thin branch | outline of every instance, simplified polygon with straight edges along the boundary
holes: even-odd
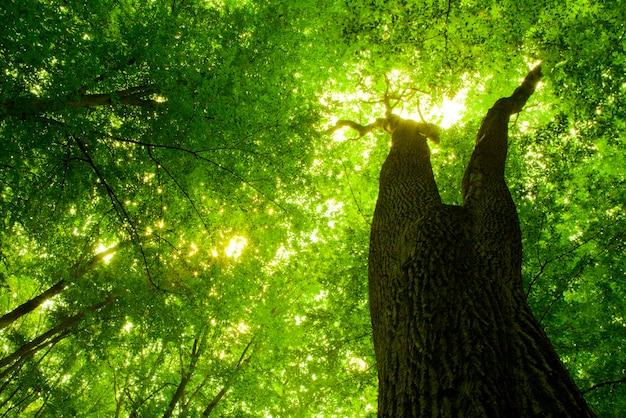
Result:
[[[113,139],[117,141],[136,144],[148,148],[158,148],[178,151],[187,154],[191,155],[197,159],[210,164],[228,173],[233,177],[250,187],[260,195],[286,212],[287,209],[270,197],[249,181],[245,179],[233,170],[200,154],[200,153],[205,151],[197,151],[191,150],[177,146],[153,144],[140,141],[131,140],[123,138],[111,137]]]
[[[427,123],[422,113],[420,108],[419,101],[418,101],[416,106],[417,108],[418,113],[422,122],[423,123]]]
[[[71,134],[71,136],[85,157],[87,162],[92,168],[102,184],[103,184],[115,211],[122,222],[123,226],[127,224],[125,227],[132,239],[136,244],[141,255],[148,280],[154,287],[162,291],[166,291],[155,283],[150,272],[148,261],[143,246],[142,242],[136,229],[135,225],[123,204],[96,165],[87,150],[86,147],[75,135]]]
[[[196,206],[194,201],[185,189],[179,182],[175,176],[165,167],[166,166],[153,156],[150,146],[147,149],[149,157],[153,160],[158,167],[163,169],[165,172],[172,180],[183,194],[192,207],[194,211],[207,231],[210,230],[202,215]]]
[[[594,240],[597,236],[601,235],[605,232],[606,228],[612,226],[621,221],[621,219],[617,219],[612,222],[601,227],[599,230],[583,240],[579,241],[567,250],[560,254],[552,258],[547,260],[540,264],[540,269],[531,280],[529,284],[527,289],[526,296],[528,298],[532,286],[537,282],[539,278],[545,271],[546,267],[550,264],[554,262],[562,259]],[[537,257],[539,260],[539,251],[538,247],[536,249],[537,253]],[[541,224],[543,226],[543,218]]]
[[[622,383],[626,383],[626,377],[617,380],[604,382],[593,385],[585,390],[581,390],[581,394],[585,394],[605,386],[612,385],[614,385]]]
[[[571,277],[567,280],[558,292],[558,295],[550,302],[548,306],[544,311],[539,320],[541,323],[555,303],[563,297],[565,291],[577,278],[581,276],[587,267],[597,260],[598,257],[604,253],[609,251],[610,242],[599,251],[593,256],[588,259],[584,264],[579,267],[577,272]]]
[[[287,210],[285,207],[273,199],[253,184],[252,182],[245,179],[233,170],[204,156],[200,155],[200,153],[222,149],[220,148],[201,150],[191,150],[178,146],[161,144],[157,144],[134,140],[113,136],[99,132],[93,131],[88,132],[108,138],[115,141],[134,144],[139,146],[146,147],[165,149],[176,151],[191,155],[200,160],[210,164],[228,173],[235,178],[251,188],[268,201],[272,203],[287,213]],[[39,117],[36,119],[51,123],[61,125],[65,125],[65,123],[52,119]],[[266,128],[260,128],[258,131],[250,133],[250,135],[244,137],[241,141],[254,135]],[[232,148],[240,151],[252,153],[259,155],[264,155],[251,151],[238,148]],[[91,163],[87,158],[86,162]]]
[[[256,338],[257,334],[254,334],[252,338],[247,345],[243,351],[231,376],[223,386],[218,393],[205,409],[201,415],[205,418],[209,416],[213,410],[221,400],[228,390],[237,374],[241,369],[244,363],[249,361],[251,358],[245,358],[245,355],[252,345]]]
[[[70,135],[73,139],[85,157],[85,161],[89,164],[105,189],[114,208],[123,224],[128,222],[130,235],[134,238],[137,234],[129,214],[126,210],[123,204],[96,165],[88,152],[84,143],[78,139],[75,135]]]

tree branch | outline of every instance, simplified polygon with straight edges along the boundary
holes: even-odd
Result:
[[[387,120],[386,118],[377,118],[376,121],[368,125],[361,125],[355,122],[347,120],[338,120],[335,125],[335,126],[326,131],[326,133],[332,133],[339,129],[343,127],[349,127],[359,132],[359,138],[371,132],[377,128],[382,128]]]
[[[21,317],[33,311],[40,306],[47,300],[61,293],[66,287],[67,283],[65,279],[62,279],[42,293],[17,307],[0,318],[0,330],[11,324]],[[71,275],[72,279],[78,279],[94,268],[108,256],[114,253],[121,248],[124,244],[119,244],[100,253],[96,254],[86,266]]]
[[[9,367],[0,374],[0,379],[7,375],[6,374],[10,372],[13,366],[53,342],[61,336],[65,337],[70,332],[69,328],[82,319],[88,311],[96,311],[110,303],[117,298],[117,294],[112,294],[105,300],[89,307],[78,314],[71,317],[65,321],[24,345],[8,356],[0,359],[0,367],[3,367],[15,361],[16,363]],[[57,333],[62,333],[54,338]]]
[[[231,376],[224,385],[218,393],[205,409],[202,414],[202,417],[209,417],[212,411],[217,405],[221,400],[230,387],[234,379],[237,374],[241,369],[244,364],[250,360],[250,358],[245,358],[245,355],[252,345],[256,338],[257,334],[255,334],[251,339],[243,351],[237,364]]]
[[[188,371],[185,373],[183,370],[183,375],[181,376],[181,380],[166,410],[162,418],[167,418],[171,417],[175,407],[183,395],[185,389],[195,370],[197,362],[199,358],[198,337],[194,341],[191,355],[191,359]]]
[[[197,208],[192,198],[185,189],[179,182],[173,174],[167,169],[163,163],[156,159],[153,155],[150,147],[148,147],[147,150],[149,156],[159,168],[162,168],[165,172],[172,180],[183,194],[192,207],[194,211],[202,223],[204,227],[208,232],[209,228],[205,221],[202,215]]]
[[[622,383],[626,383],[626,377],[617,380],[604,382],[596,384],[586,389],[581,391],[582,395],[592,391],[608,385],[614,385]]]
[[[84,143],[78,139],[74,134],[70,135],[85,157],[87,162],[92,168],[94,172],[104,186],[115,211],[128,232],[131,238],[136,244],[141,255],[148,280],[152,286],[162,291],[166,291],[155,283],[150,272],[147,259],[141,240],[134,223],[125,207],[96,165],[88,152]]]
[[[48,112],[54,112],[70,108],[83,108],[121,105],[141,107],[153,110],[159,107],[164,107],[166,104],[150,99],[145,98],[157,92],[155,87],[151,85],[143,85],[109,93],[99,94],[89,94],[81,95],[77,98],[74,96],[57,99],[46,98],[26,97],[5,100],[0,102],[0,120],[7,116],[22,118]]]

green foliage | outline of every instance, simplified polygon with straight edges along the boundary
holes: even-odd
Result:
[[[1,357],[24,353],[0,367],[0,412],[6,416],[159,416],[165,414],[179,386],[185,389],[171,411],[176,416],[370,416],[376,409],[376,378],[367,304],[367,254],[369,225],[376,197],[378,173],[390,140],[380,133],[353,141],[321,134],[336,117],[366,122],[381,115],[386,73],[395,90],[415,93],[397,108],[410,114],[418,101],[427,118],[442,119],[433,108],[462,91],[467,94],[463,118],[442,132],[442,141],[432,158],[443,200],[458,204],[460,183],[480,118],[495,99],[511,91],[532,61],[544,60],[545,84],[512,126],[508,179],[518,205],[525,243],[524,275],[530,302],[569,369],[600,416],[622,416],[626,410],[625,389],[624,376],[626,336],[624,184],[625,91],[624,8],[617,2],[502,2],[300,1],[132,1],[67,2],[10,0],[0,11],[0,223],[0,307],[4,315],[64,279],[64,290],[0,331]],[[110,260],[99,260],[96,254],[117,244],[119,248]]]

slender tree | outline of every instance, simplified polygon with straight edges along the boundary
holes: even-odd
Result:
[[[379,378],[379,417],[499,417],[558,416],[587,417],[594,416],[527,305],[521,283],[522,246],[520,228],[515,206],[504,179],[509,117],[519,112],[534,91],[541,77],[541,67],[535,67],[510,97],[498,100],[483,119],[462,186],[463,203],[460,207],[443,204],[433,176],[427,137],[437,143],[439,139],[434,125],[402,119],[392,113],[387,99],[387,117],[365,127],[348,121],[339,121],[338,126],[350,126],[363,134],[378,126],[392,134],[391,150],[381,170],[379,193],[371,230],[369,262],[369,288],[372,325]]]

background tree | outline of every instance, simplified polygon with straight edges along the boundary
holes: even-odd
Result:
[[[373,136],[354,143],[318,134],[334,124],[331,114],[364,121],[383,111],[384,73],[397,89],[412,89],[427,118],[443,126],[441,147],[434,149],[433,168],[444,203],[460,203],[459,184],[479,118],[503,91],[513,89],[512,71],[538,59],[544,61],[545,83],[534,106],[522,113],[510,129],[513,146],[507,169],[514,201],[519,209],[524,247],[523,279],[529,302],[579,386],[600,416],[623,416],[624,380],[623,187],[624,10],[618,2],[494,3],[327,1],[272,2],[110,1],[91,3],[10,1],[0,9],[0,128],[1,306],[6,325],[0,332],[4,376],[0,385],[0,413],[9,416],[142,416],[251,415],[262,416],[367,415],[376,409],[376,375],[368,313],[366,277],[368,238],[380,167],[388,151],[388,139]],[[453,124],[436,110],[445,104],[461,102],[463,96],[475,98]],[[409,100],[397,109],[405,119],[416,106]]]

